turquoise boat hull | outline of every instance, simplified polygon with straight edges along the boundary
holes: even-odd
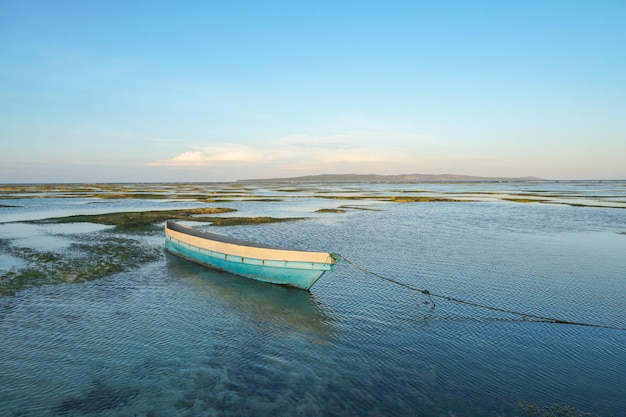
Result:
[[[334,257],[328,253],[289,250],[238,240],[215,234],[199,232],[168,221],[166,228],[165,249],[172,254],[202,265],[251,279],[275,284],[291,286],[306,290],[310,289],[325,272],[333,269],[335,262]]]

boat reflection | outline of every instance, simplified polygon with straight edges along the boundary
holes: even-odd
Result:
[[[169,274],[179,279],[184,279],[194,286],[196,294],[205,292],[206,296],[227,303],[234,313],[244,315],[246,319],[260,326],[272,326],[306,333],[315,336],[315,340],[322,343],[334,333],[332,317],[323,308],[311,292],[288,287],[251,280],[201,266],[166,253],[166,261]]]

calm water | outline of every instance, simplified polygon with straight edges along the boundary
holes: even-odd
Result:
[[[543,406],[560,403],[597,415],[626,416],[626,330],[530,322],[519,317],[435,299],[435,309],[421,296],[342,263],[307,292],[258,283],[203,268],[163,253],[161,260],[130,272],[87,283],[38,287],[0,298],[0,416],[30,416],[317,416],[321,415],[524,416],[519,403],[524,401]],[[334,251],[362,267],[431,292],[527,313],[626,329],[626,209],[496,201],[457,203],[398,203],[328,200],[293,194],[283,202],[240,202],[212,204],[240,209],[236,215],[308,216],[305,221],[223,228],[216,231],[242,238],[305,249]],[[197,203],[145,201],[112,201],[101,204],[88,199],[9,200],[20,208],[0,209],[0,221],[51,217],[47,214],[201,206]],[[626,202],[624,184],[576,184],[543,184],[542,194],[554,191],[581,199]],[[23,244],[49,246],[64,245],[59,226],[0,224],[0,237],[21,237]],[[507,191],[511,184],[472,185],[393,185],[394,190],[418,189],[433,192]],[[319,208],[345,204],[364,205],[378,210],[349,210],[345,213],[313,213]],[[102,226],[91,226],[71,233],[102,234]],[[390,185],[358,185],[360,190],[379,192]],[[147,239],[149,245],[163,245],[163,235],[159,232]],[[517,187],[515,192],[537,191],[537,184]]]

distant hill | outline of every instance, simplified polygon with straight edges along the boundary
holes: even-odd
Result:
[[[406,182],[460,182],[497,181],[545,181],[545,179],[530,176],[524,177],[487,177],[463,175],[451,174],[408,174],[396,175],[356,174],[323,174],[319,175],[304,176],[285,178],[251,179],[238,180],[238,182],[320,182],[328,183],[337,182],[345,183],[358,182],[378,182],[383,183]]]

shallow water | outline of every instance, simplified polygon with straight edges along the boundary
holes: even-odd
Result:
[[[201,415],[309,416],[326,415],[521,416],[520,401],[541,405],[563,403],[594,415],[626,415],[626,330],[532,322],[518,316],[462,305],[436,298],[434,310],[425,296],[366,274],[343,262],[307,292],[258,283],[203,268],[163,253],[162,259],[129,272],[87,283],[37,287],[0,298],[0,415],[50,416]],[[321,200],[306,194],[286,197],[284,202],[241,202],[218,204],[239,209],[238,215],[309,217],[297,222],[219,228],[216,232],[267,243],[334,252],[371,271],[434,293],[537,315],[626,329],[626,216],[626,210],[549,204],[500,202],[395,204],[377,201],[348,201]],[[369,193],[402,188],[412,191],[440,187],[436,192],[508,190],[509,184],[457,185],[364,185],[358,186]],[[542,191],[589,195],[614,195],[616,186],[556,184]],[[113,203],[117,210],[159,206],[171,209],[171,203],[126,200]],[[316,209],[345,204],[365,205],[378,211],[349,210],[345,213],[315,213]],[[74,204],[51,201],[48,211],[74,211]],[[28,209],[19,208],[25,218],[46,208]],[[59,234],[38,225],[40,235]],[[163,244],[160,230],[149,242]],[[8,224],[0,224],[0,234],[11,230]]]

